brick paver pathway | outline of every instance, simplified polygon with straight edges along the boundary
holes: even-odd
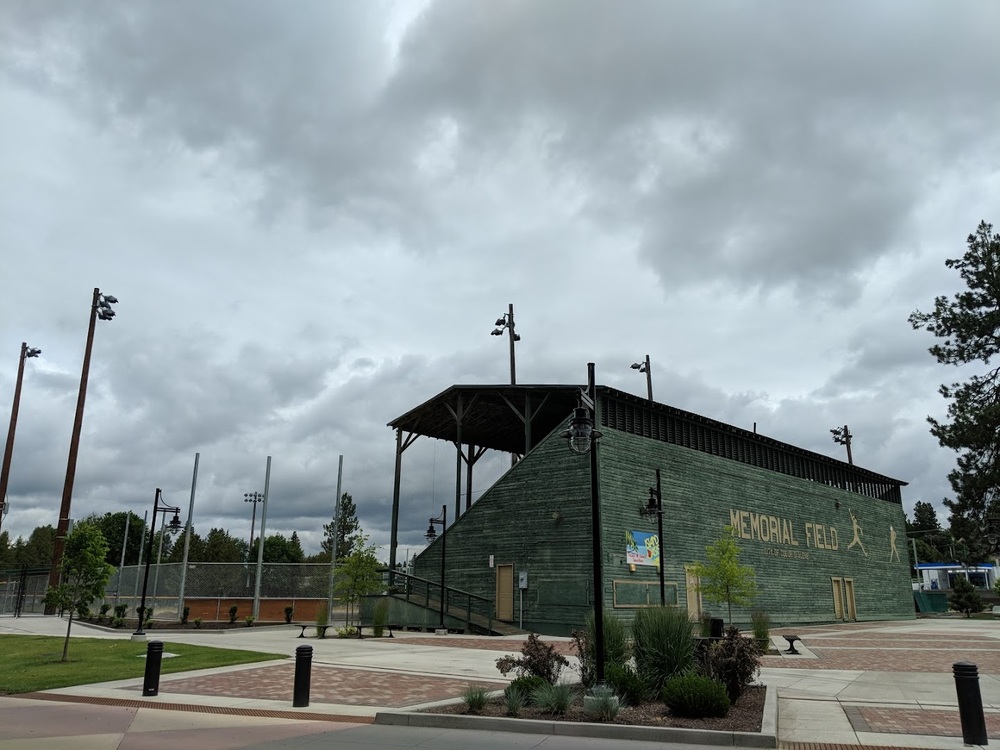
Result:
[[[503,689],[508,682],[434,677],[371,670],[349,669],[313,663],[311,672],[310,702],[396,708],[459,697],[472,684],[483,685]],[[211,695],[290,702],[293,696],[295,668],[293,664],[280,664],[206,676],[160,680],[160,695],[167,696],[177,694]]]

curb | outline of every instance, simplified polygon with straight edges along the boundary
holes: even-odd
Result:
[[[766,693],[761,732],[756,733],[595,723],[550,721],[531,719],[504,718],[397,711],[380,711],[376,713],[374,723],[380,725],[460,729],[555,735],[613,740],[637,740],[668,743],[679,743],[757,748],[775,748],[777,744],[777,691],[770,689]]]

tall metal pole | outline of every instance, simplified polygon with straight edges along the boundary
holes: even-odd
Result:
[[[15,435],[24,368],[26,358],[38,356],[40,350],[28,347],[26,342],[22,342],[12,408],[2,465],[0,469],[0,526],[4,519],[10,468]]]
[[[663,503],[661,485],[661,473],[659,467],[656,470],[656,490],[657,502],[658,532],[659,558],[659,578],[661,607],[666,605],[665,598],[664,548],[663,535]]]
[[[846,448],[848,459],[848,463],[853,466],[852,445],[851,441],[852,437],[847,425],[844,425],[844,431]]]
[[[598,452],[599,440],[594,439],[590,448],[590,479],[591,489],[593,578],[595,613],[595,642],[596,676],[597,684],[603,684],[605,675],[605,655],[603,609],[603,596],[601,528],[601,519]],[[588,363],[588,382],[587,393],[593,405],[593,415],[595,430],[599,422],[598,405],[597,401],[594,363]]]
[[[331,558],[330,577],[327,614],[332,617],[334,598],[335,577],[337,554],[342,487],[343,455],[340,454],[338,464],[338,473],[336,495],[333,517],[333,531],[331,545]]]
[[[182,618],[186,585],[186,578],[189,556],[190,543],[192,531],[193,517],[193,511],[195,499],[200,453],[196,452],[194,464],[188,514],[185,531],[185,537],[180,584],[178,602],[178,618]]]
[[[139,554],[137,561],[137,568],[133,593],[133,604],[138,594],[138,585],[139,581],[138,568],[142,566],[143,562],[143,552],[145,544],[145,538],[148,520],[148,510],[144,511],[143,523],[140,538]]]
[[[49,578],[49,586],[55,588],[59,582],[61,565],[69,522],[73,487],[84,412],[92,348],[100,298],[100,288],[94,288],[93,296],[76,410],[71,440],[67,468],[54,545],[53,555]]]
[[[128,538],[128,534],[131,512],[127,511],[126,516],[120,561],[120,565],[118,571],[118,584],[115,597],[115,603],[117,604],[119,600],[122,586],[122,579],[125,562],[126,550]]]
[[[510,377],[511,385],[516,385],[516,379],[515,348],[514,313],[513,304],[510,302],[507,325],[507,329],[509,341],[510,357]]]
[[[441,559],[441,573],[440,573],[441,587],[440,628],[445,629],[446,587],[446,548],[447,526],[447,505],[442,505],[442,512]]]
[[[271,464],[271,456],[267,456],[266,468],[261,530],[258,550],[257,571],[253,603],[253,615],[256,620],[259,616],[260,591],[262,574],[264,541],[266,530],[267,505],[268,501]]]

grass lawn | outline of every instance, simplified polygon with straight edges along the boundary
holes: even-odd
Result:
[[[13,694],[139,677],[144,674],[147,643],[126,640],[71,638],[66,662],[61,661],[64,637],[0,635],[0,694]],[[207,647],[164,642],[164,656],[161,666],[162,674],[288,658],[284,655]],[[177,654],[167,659],[166,653]]]

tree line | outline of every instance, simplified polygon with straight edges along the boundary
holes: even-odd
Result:
[[[116,568],[121,565],[124,547],[124,565],[135,565],[145,560],[149,545],[149,535],[143,527],[143,518],[130,511],[90,515],[81,521],[99,530],[107,544],[105,561]],[[218,562],[238,563],[257,560],[260,539],[237,538],[224,528],[212,528],[203,537],[193,526],[187,559],[193,562]],[[53,525],[35,527],[27,539],[19,536],[12,542],[7,531],[0,532],[0,570],[20,568],[25,565],[31,568],[46,568],[51,564],[56,533]],[[263,541],[263,561],[270,563],[330,563],[335,529],[333,521],[323,526],[324,534],[320,553],[305,555],[296,530],[288,538],[281,534],[268,534]],[[341,496],[336,533],[338,562],[349,558],[364,542],[355,504],[351,495],[346,492]],[[158,524],[152,546],[152,562],[160,559],[165,563],[183,562],[184,532],[174,535]]]

